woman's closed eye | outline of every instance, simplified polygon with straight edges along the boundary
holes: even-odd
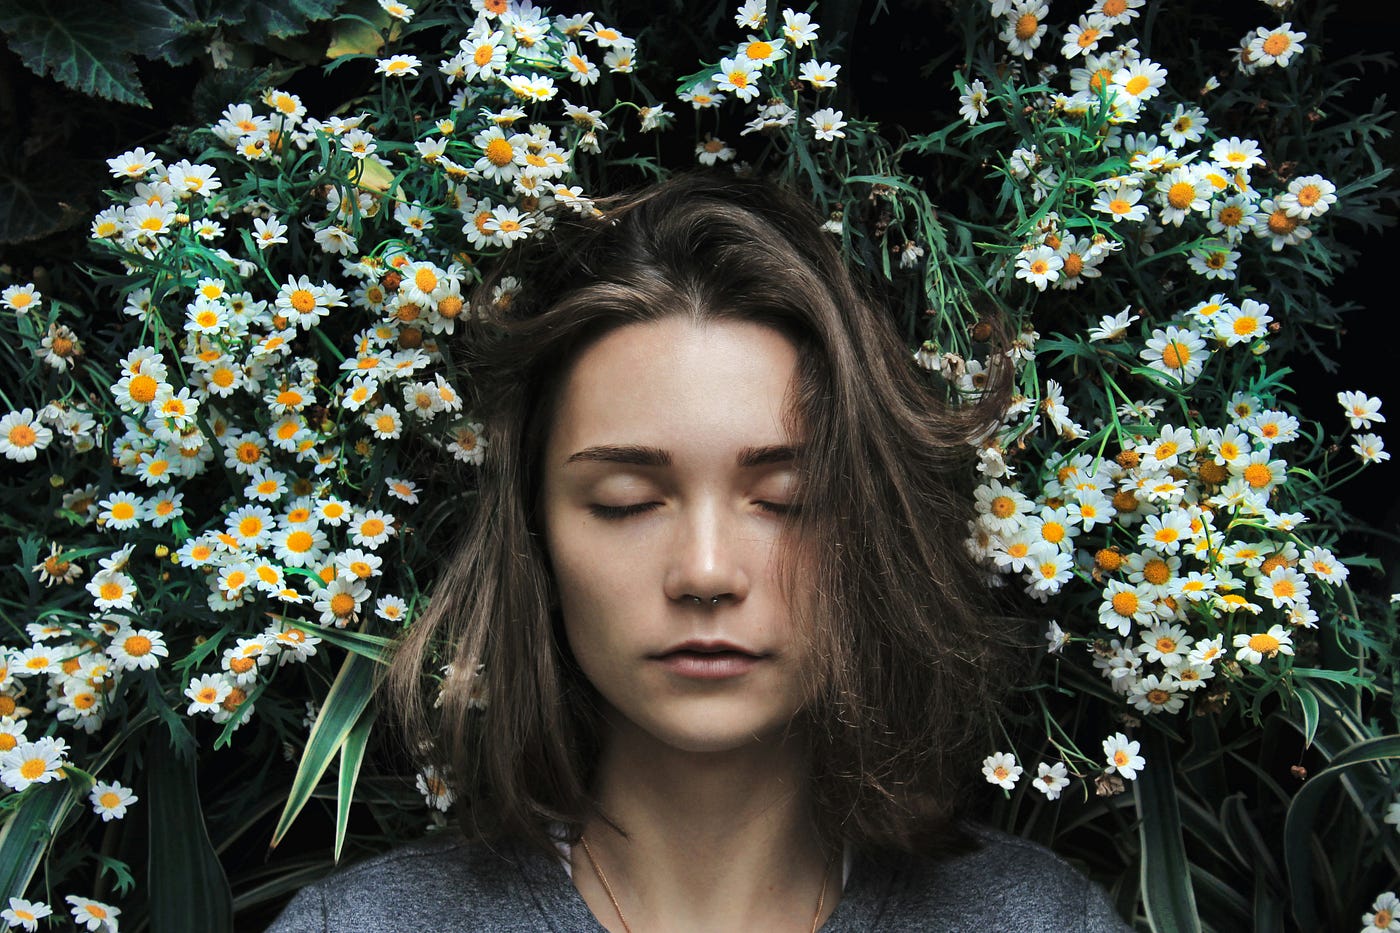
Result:
[[[591,504],[588,509],[593,516],[606,520],[620,520],[628,517],[645,513],[661,506],[661,502],[651,501],[631,505],[617,506],[598,504]],[[786,515],[795,513],[797,509],[796,504],[757,500],[753,503],[759,508],[774,515]]]

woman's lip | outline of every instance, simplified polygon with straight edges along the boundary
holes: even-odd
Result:
[[[718,640],[712,641],[693,639],[673,646],[653,656],[659,658],[682,652],[689,652],[699,654],[731,653],[746,655],[754,658],[765,656],[757,652],[751,651],[737,644]]]
[[[736,651],[702,652],[690,650],[677,650],[654,659],[671,674],[691,679],[714,680],[738,677],[748,672],[764,661],[762,657]]]

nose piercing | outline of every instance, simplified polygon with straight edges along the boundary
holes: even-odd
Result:
[[[694,601],[697,606],[702,605],[703,599],[698,596],[691,595],[691,596],[686,597]],[[716,607],[719,603],[720,597],[716,596],[711,598],[711,605]]]

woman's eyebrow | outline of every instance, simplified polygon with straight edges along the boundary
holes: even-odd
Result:
[[[569,456],[564,463],[589,462],[604,462],[643,466],[663,467],[672,465],[672,457],[669,451],[653,447],[637,445],[599,445],[583,449]],[[797,446],[784,444],[742,448],[735,460],[739,467],[751,467],[792,462],[796,460],[799,450]]]

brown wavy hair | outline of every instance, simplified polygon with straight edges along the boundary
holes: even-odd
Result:
[[[982,576],[965,550],[969,441],[987,434],[1005,406],[1010,367],[997,365],[979,403],[949,405],[897,336],[891,317],[854,280],[808,202],[768,180],[695,172],[607,201],[596,216],[558,211],[547,234],[517,248],[472,301],[478,318],[464,339],[473,401],[484,417],[487,445],[475,508],[439,572],[429,607],[398,644],[385,686],[410,742],[449,777],[464,832],[476,838],[522,837],[550,852],[549,822],[563,823],[574,840],[596,806],[589,787],[600,743],[601,701],[568,652],[537,508],[544,446],[561,377],[584,346],[611,329],[676,314],[761,322],[789,335],[799,349],[799,381],[789,427],[801,427],[798,506],[785,533],[784,586],[811,586],[795,624],[813,643],[809,706],[804,711],[816,824],[827,843],[937,854],[958,848],[957,801],[973,759],[980,754],[1014,660],[1014,629],[992,607]],[[491,302],[492,286],[509,274],[524,282],[510,303]],[[791,570],[799,564],[814,570],[803,585]]]

